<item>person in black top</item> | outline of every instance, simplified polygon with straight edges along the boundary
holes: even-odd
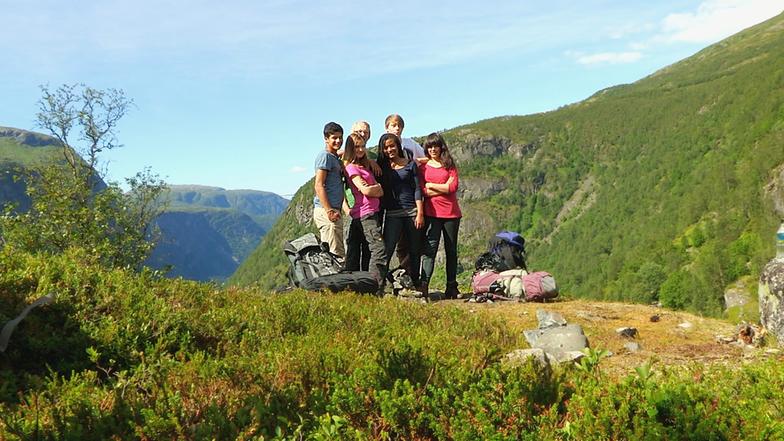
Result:
[[[382,200],[382,207],[385,211],[383,236],[388,266],[392,255],[399,241],[404,240],[407,249],[408,259],[403,258],[398,254],[401,265],[411,277],[415,286],[419,286],[422,236],[424,225],[424,211],[421,190],[419,185],[417,164],[406,150],[402,148],[400,139],[395,134],[385,133],[379,140],[379,157],[378,162],[382,170],[381,182],[384,193]]]

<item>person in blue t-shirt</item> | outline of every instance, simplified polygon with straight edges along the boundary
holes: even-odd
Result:
[[[343,143],[343,128],[335,122],[330,122],[325,125],[323,132],[325,145],[325,150],[320,152],[315,159],[315,178],[314,191],[315,189],[313,220],[320,233],[320,240],[327,243],[331,252],[341,257],[345,257],[343,219],[341,212],[344,198],[343,171],[343,165],[337,154]]]

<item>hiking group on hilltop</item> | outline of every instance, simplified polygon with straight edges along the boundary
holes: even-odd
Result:
[[[428,134],[423,147],[411,138],[402,138],[404,122],[400,115],[392,114],[385,119],[386,132],[379,139],[377,161],[367,157],[367,142],[370,138],[370,127],[366,121],[355,122],[342,150],[344,132],[339,124],[330,121],[324,128],[325,149],[317,155],[315,162],[315,190],[313,218],[322,242],[328,244],[330,252],[343,259],[345,271],[367,271],[378,284],[378,294],[384,293],[392,252],[396,251],[400,265],[410,277],[415,287],[426,299],[435,264],[435,257],[443,235],[444,240],[447,282],[444,297],[460,298],[457,281],[457,244],[461,213],[457,199],[458,173],[444,137],[437,133]],[[344,218],[351,217],[345,235]]]
[[[462,215],[457,197],[459,174],[444,137],[434,132],[426,136],[423,147],[411,138],[402,138],[403,118],[393,113],[385,119],[385,133],[379,138],[377,160],[368,158],[367,142],[370,138],[370,125],[365,121],[358,121],[345,139],[342,127],[334,122],[327,123],[323,131],[325,147],[315,158],[315,171],[313,220],[319,232],[319,239],[312,232],[284,244],[284,250],[290,261],[288,276],[293,286],[310,290],[351,291],[384,295],[388,282],[392,282],[392,293],[409,292],[428,301],[432,293],[430,283],[434,273],[436,255],[443,237],[446,283],[440,298],[481,302],[498,300],[545,301],[559,294],[552,275],[542,271],[529,273],[525,260],[525,240],[520,234],[503,230],[490,238],[487,251],[476,259],[470,286],[471,296],[462,294],[458,287],[458,236]],[[391,272],[389,268],[393,253],[397,254],[399,266]]]

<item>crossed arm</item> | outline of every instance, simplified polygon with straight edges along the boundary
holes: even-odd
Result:
[[[426,196],[446,195],[452,193],[456,191],[458,186],[458,179],[456,175],[450,175],[446,183],[440,184],[429,182],[425,182],[424,188]]]
[[[365,180],[358,176],[353,176],[351,179],[354,184],[361,193],[366,196],[370,197],[374,197],[378,198],[383,196],[383,190],[380,184],[378,183],[372,185],[368,185]]]

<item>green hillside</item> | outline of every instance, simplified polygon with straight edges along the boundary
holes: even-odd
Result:
[[[476,257],[493,233],[503,228],[521,231],[528,239],[530,266],[552,272],[566,295],[643,302],[660,301],[668,306],[713,314],[721,312],[723,291],[728,284],[746,275],[757,275],[761,264],[773,255],[773,236],[779,220],[765,189],[773,184],[784,157],[784,16],[779,16],[740,33],[634,83],[606,89],[581,102],[542,114],[497,118],[451,129],[444,134],[461,170],[461,204],[464,213],[460,242],[461,280],[466,283]],[[230,280],[236,283],[272,286],[284,282],[285,259],[279,249],[283,241],[313,228],[309,218],[312,182],[301,188],[280,220]]]
[[[260,244],[243,262],[229,279],[229,283],[246,285],[257,283],[265,287],[270,288],[286,284],[286,272],[288,268],[288,261],[282,253],[282,245],[286,241],[311,231],[317,232],[312,223],[313,189],[313,179],[298,190],[278,220],[262,239]]]
[[[5,207],[6,204],[12,203],[17,204],[18,209],[25,210],[29,208],[31,202],[27,196],[25,183],[18,179],[21,170],[31,166],[40,164],[46,161],[61,155],[59,143],[53,138],[40,134],[23,130],[6,127],[0,127],[0,207]]]
[[[170,207],[177,209],[188,207],[234,209],[249,216],[261,227],[265,230],[271,229],[279,215],[284,211],[289,201],[275,193],[255,190],[227,190],[222,188],[197,185],[170,185],[169,197]]]

